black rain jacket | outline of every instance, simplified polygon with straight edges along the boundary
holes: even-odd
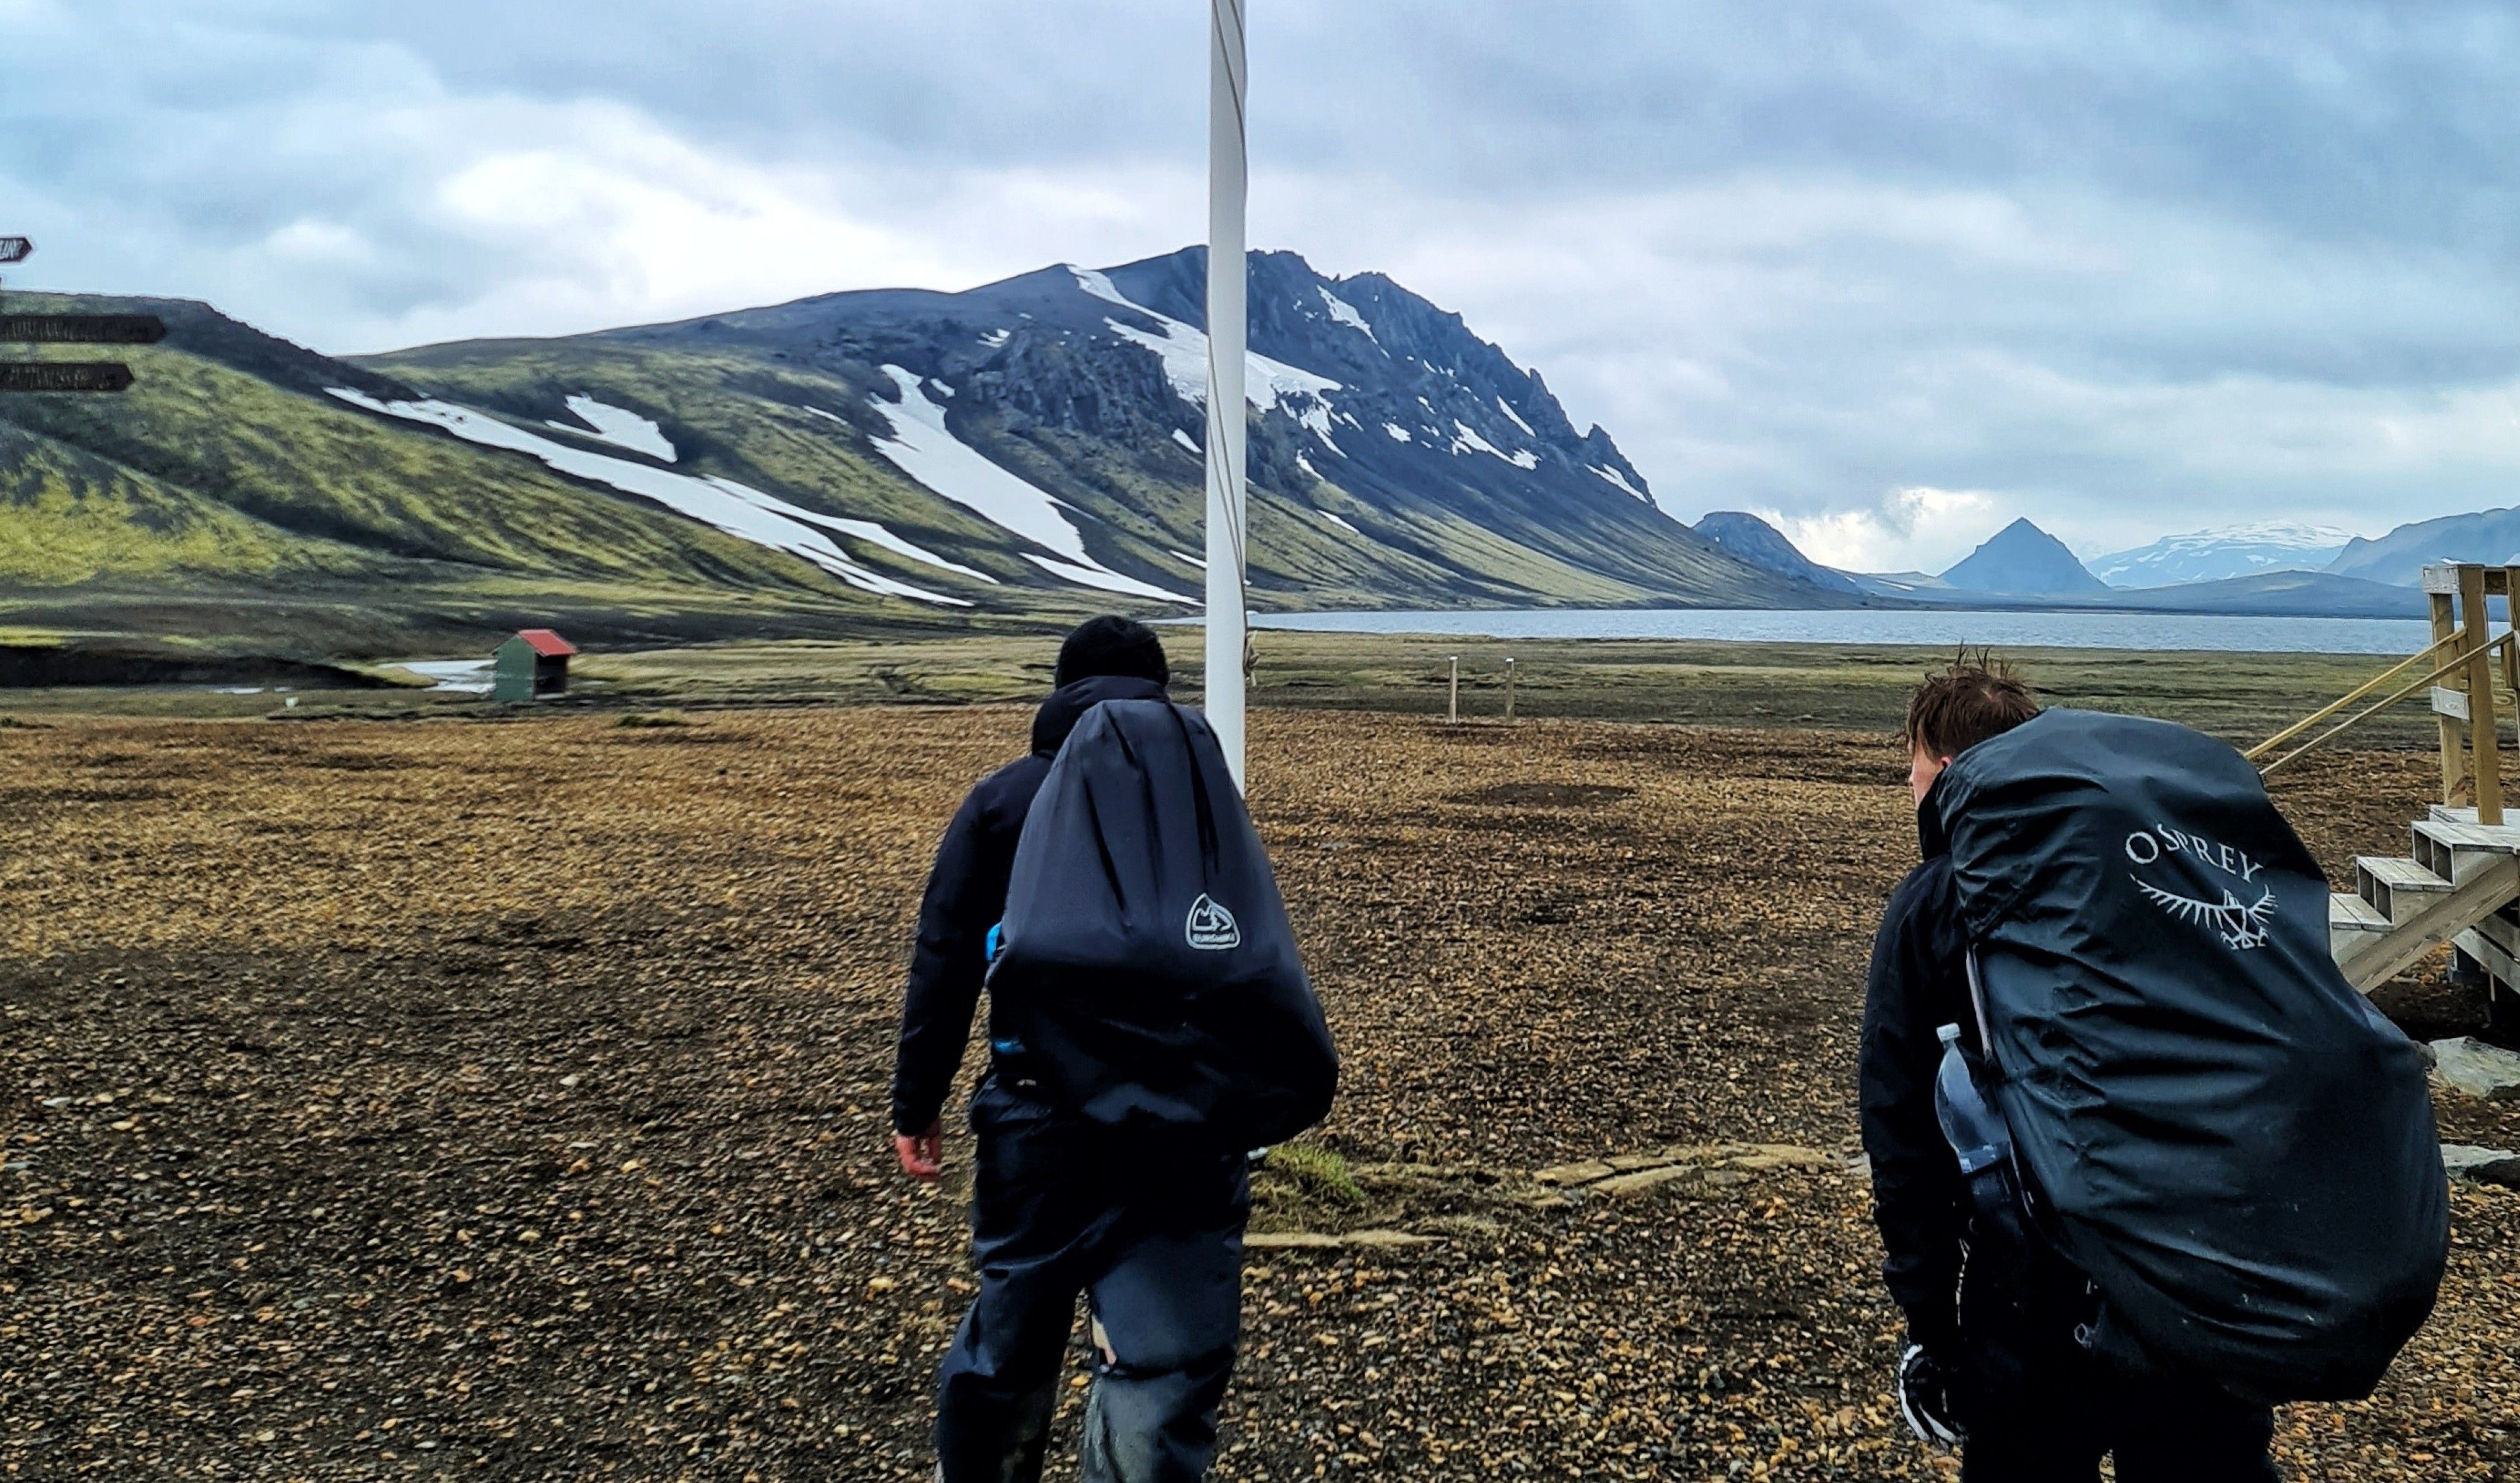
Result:
[[[892,1119],[897,1132],[916,1136],[937,1121],[961,1062],[987,971],[985,935],[1003,917],[1015,849],[1026,817],[1059,748],[1087,712],[1104,700],[1166,698],[1165,687],[1138,678],[1104,676],[1084,679],[1054,692],[1038,710],[1032,726],[1030,754],[993,773],[974,786],[948,826],[925,887],[909,972],[892,1089]]]
[[[1959,918],[1948,848],[1924,823],[1933,817],[1930,796],[1919,817],[1926,858],[1893,893],[1878,934],[1868,976],[1859,1060],[1861,1126],[1874,1192],[1874,1216],[1885,1247],[1885,1283],[1908,1319],[1912,1338],[1939,1354],[1953,1355],[1958,1335],[1958,1294],[1968,1226],[1968,1191],[1935,1115],[1934,1085],[1942,1055],[1937,1032],[1942,1024],[1958,1023],[1972,1051],[1980,1042],[1966,980],[1967,935]]]

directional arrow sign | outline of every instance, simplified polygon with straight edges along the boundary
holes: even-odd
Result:
[[[33,249],[33,245],[28,239],[22,237],[0,237],[0,263],[14,263],[24,259]]]
[[[166,332],[162,321],[156,316],[114,315],[0,315],[0,342],[150,344],[162,339]]]
[[[127,365],[108,362],[40,362],[36,363],[0,363],[0,392],[59,392],[81,391],[117,392],[128,389],[134,379]]]

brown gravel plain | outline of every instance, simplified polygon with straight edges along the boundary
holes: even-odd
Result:
[[[928,850],[964,786],[1020,743],[1026,712],[999,707],[734,712],[646,729],[595,714],[495,724],[65,721],[0,735],[0,1466],[8,1477],[924,1479],[929,1373],[969,1287],[957,1191],[922,1192],[892,1173],[882,1107],[904,938]],[[1556,722],[1453,728],[1381,714],[1263,712],[1255,719],[1255,801],[1347,1057],[1347,1095],[1321,1142],[1355,1166],[1356,1187],[1271,1177],[1260,1228],[1425,1237],[1255,1250],[1222,1478],[1929,1478],[1953,1474],[1904,1437],[1884,1398],[1895,1334],[1851,1149],[1854,1034],[1873,913],[1914,851],[1896,745],[1876,736]],[[2279,1441],[2289,1478],[2520,1478],[2520,1192],[2464,1188],[2455,1194],[2456,1251],[2437,1319],[2371,1403],[2288,1411]],[[2323,855],[2401,849],[2432,763],[2379,752],[2306,767],[2282,791]],[[1533,1170],[1673,1147],[1672,1174],[1559,1192]],[[2443,1103],[2451,1136],[2520,1147],[2520,1115]],[[2442,1033],[2458,1007],[2409,990],[2403,1010]]]

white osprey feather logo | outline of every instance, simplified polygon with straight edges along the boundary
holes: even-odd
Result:
[[[2227,946],[2240,952],[2264,946],[2271,938],[2276,899],[2272,889],[2265,890],[2255,905],[2244,905],[2235,894],[2226,889],[2220,904],[2168,891],[2137,878],[2136,882],[2146,898],[2182,921],[2215,927]]]
[[[2157,886],[2131,872],[2130,877],[2148,901],[2180,921],[2216,930],[2226,947],[2235,951],[2253,951],[2270,943],[2278,901],[2272,887],[2260,887],[2256,902],[2246,903],[2239,892],[2225,887],[2219,902]],[[2153,866],[2166,855],[2185,855],[2206,868],[2237,879],[2245,889],[2266,867],[2228,845],[2166,826],[2131,833],[2125,846],[2129,860],[2138,866]]]
[[[1203,893],[1192,906],[1186,923],[1186,939],[1192,949],[1210,951],[1231,950],[1240,945],[1241,937],[1237,920],[1229,910]]]

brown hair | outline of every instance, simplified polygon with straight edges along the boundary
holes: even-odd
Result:
[[[1936,758],[1955,758],[1975,744],[2004,733],[2036,717],[2041,712],[2030,686],[2003,661],[1983,651],[1972,654],[1964,649],[1944,671],[1929,675],[1911,697],[1904,735],[1912,750],[1921,750]]]

